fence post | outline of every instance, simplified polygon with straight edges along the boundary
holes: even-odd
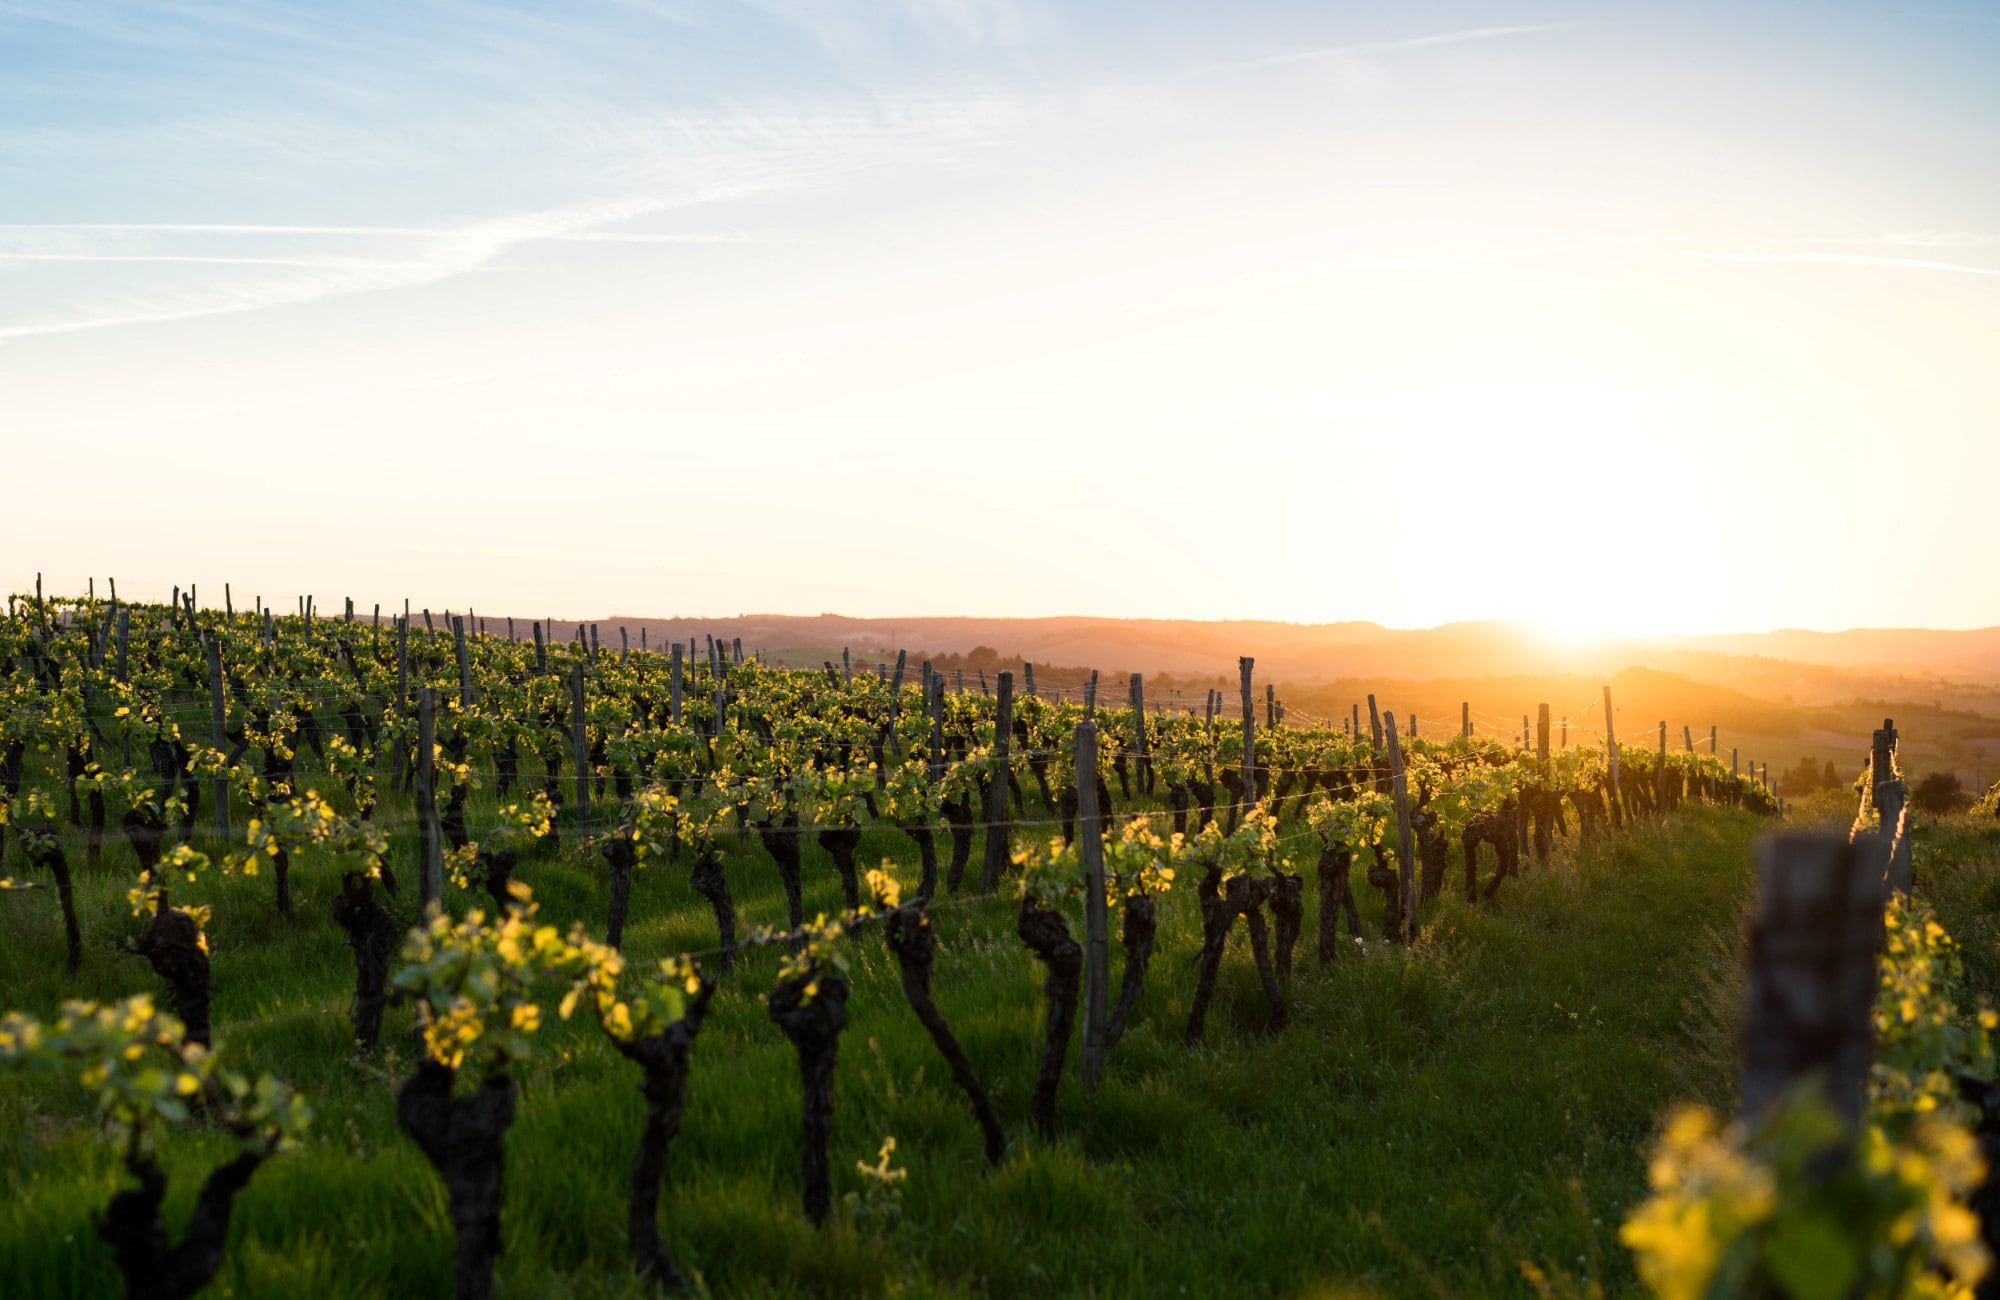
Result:
[[[1242,656],[1239,660],[1239,671],[1242,717],[1243,750],[1241,776],[1241,798],[1246,812],[1256,798],[1255,773],[1255,716],[1253,686],[1254,657]]]
[[[1890,846],[1887,867],[1888,886],[1892,891],[1907,892],[1913,883],[1913,866],[1910,843],[1907,836],[1906,785],[1898,773],[1896,755],[1899,736],[1892,719],[1885,718],[1883,728],[1873,732],[1870,779],[1873,801],[1879,812],[1882,838]]]
[[[408,717],[410,701],[408,683],[408,665],[407,646],[409,626],[407,613],[397,623],[398,638],[397,643],[398,711],[404,717]]]
[[[1610,688],[1607,683],[1603,688],[1605,719],[1605,741],[1608,767],[1610,802],[1610,817],[1614,831],[1622,829],[1623,819],[1620,796],[1620,776],[1619,753],[1615,735],[1614,712]]]
[[[1469,701],[1461,702],[1461,736],[1469,739],[1473,734],[1469,706]]]
[[[1399,888],[1405,942],[1414,941],[1417,933],[1416,902],[1416,868],[1414,843],[1403,754],[1392,714],[1384,716],[1390,771],[1390,782],[1397,824],[1400,875]]]
[[[460,689],[460,705],[462,710],[469,710],[472,704],[471,679],[465,621],[462,616],[453,616],[453,630]]]
[[[1032,661],[1024,661],[1023,665],[1025,694],[1032,699],[1038,697]]]
[[[1010,791],[1010,763],[1013,681],[1012,670],[1002,670],[997,675],[996,730],[994,748],[995,770],[988,787],[984,816],[986,821],[981,883],[982,892],[990,893],[995,890],[1009,860],[1009,839],[1006,816]],[[1093,773],[1078,772],[1077,777],[1079,788],[1088,780],[1094,779]]]
[[[1666,814],[1668,799],[1667,747],[1667,722],[1661,719],[1658,725],[1656,771],[1656,803],[1658,812],[1662,815]]]
[[[1740,1101],[1745,1118],[1756,1119],[1802,1076],[1819,1075],[1828,1098],[1851,1127],[1859,1123],[1873,1050],[1873,1010],[1879,982],[1877,960],[1883,936],[1885,842],[1867,835],[1850,843],[1834,833],[1780,832],[1764,838],[1756,850],[1757,898],[1750,923],[1746,999],[1741,1034]]]
[[[207,662],[210,696],[211,745],[221,754],[226,756],[228,752],[225,719],[225,709],[219,645],[215,638],[207,640]],[[224,844],[230,839],[229,788],[226,776],[219,772],[212,778],[212,798],[215,804],[216,834]]]
[[[684,682],[683,652],[681,643],[677,640],[672,643],[670,681],[670,721],[677,726],[681,723]]]
[[[1108,988],[1108,922],[1101,826],[1096,784],[1096,727],[1089,719],[1076,725],[1074,766],[1077,773],[1079,845],[1085,872],[1085,993],[1082,1073],[1086,1088],[1095,1089],[1100,1080],[1106,1048]]]
[[[1143,674],[1133,672],[1130,676],[1130,704],[1134,714],[1134,744],[1136,772],[1139,778],[1139,788],[1142,794],[1150,795],[1154,787],[1154,778],[1150,755],[1150,741],[1146,722]]]
[[[590,771],[585,713],[584,664],[580,658],[572,667],[571,680],[571,720],[577,795],[577,826],[580,839],[588,834],[590,819]]]
[[[1550,706],[1546,703],[1538,705],[1536,730],[1539,767],[1542,776],[1546,779],[1550,770],[1551,712]]]
[[[443,881],[441,839],[435,803],[435,742],[436,720],[435,693],[432,687],[424,686],[420,691],[418,709],[418,736],[415,779],[416,789],[416,810],[419,839],[419,898],[421,909],[426,916],[434,914],[440,906]]]

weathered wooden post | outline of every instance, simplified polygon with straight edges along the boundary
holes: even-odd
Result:
[[[670,676],[670,721],[678,726],[682,719],[682,704],[684,688],[684,670],[682,644],[676,640],[672,646]]]
[[[1129,678],[1130,706],[1133,712],[1135,766],[1141,793],[1150,795],[1154,787],[1154,779],[1150,756],[1150,740],[1146,720],[1143,674],[1132,673]]]
[[[1657,812],[1664,815],[1667,810],[1669,790],[1667,756],[1667,722],[1661,719],[1658,723],[1655,792]]]
[[[1074,765],[1077,773],[1079,847],[1085,871],[1085,985],[1084,1030],[1081,1063],[1085,1087],[1094,1090],[1100,1081],[1108,1039],[1108,922],[1101,821],[1096,789],[1096,730],[1094,722],[1086,720],[1076,725]]]
[[[453,631],[460,689],[459,693],[461,710],[469,710],[473,702],[465,621],[463,617],[453,616]]]
[[[1610,814],[1613,830],[1622,829],[1623,821],[1620,793],[1619,752],[1615,734],[1614,713],[1610,688],[1607,683],[1603,688],[1605,719],[1605,740],[1609,778]]]
[[[397,634],[398,713],[405,718],[409,717],[410,699],[408,681],[408,639],[409,623],[407,614],[397,621]]]
[[[435,800],[436,706],[434,689],[426,684],[419,693],[417,751],[415,768],[416,806],[419,840],[419,899],[422,912],[427,918],[440,908],[443,880],[441,838]]]
[[[1473,733],[1469,707],[1469,702],[1461,702],[1461,736],[1469,739]]]
[[[1038,698],[1037,690],[1032,662],[1025,660],[1023,665],[1025,694],[1030,698]]]
[[[1255,717],[1253,687],[1254,657],[1242,656],[1239,660],[1239,671],[1242,718],[1242,736],[1241,800],[1246,810],[1256,800],[1255,771]]]
[[[1758,894],[1750,924],[1746,996],[1741,1035],[1740,1099],[1744,1117],[1755,1120],[1803,1077],[1818,1077],[1826,1096],[1850,1126],[1858,1125],[1874,1051],[1873,1010],[1879,983],[1877,964],[1884,924],[1886,843],[1871,835],[1848,842],[1835,833],[1780,832],[1764,838],[1755,851]]]
[[[571,680],[571,713],[573,752],[577,793],[577,826],[580,839],[588,835],[590,820],[590,803],[591,767],[587,742],[587,730],[585,706],[584,662],[580,660],[572,665]]]
[[[1872,800],[1879,814],[1881,835],[1889,847],[1886,869],[1889,888],[1895,892],[1908,892],[1913,884],[1913,858],[1907,831],[1907,789],[1897,769],[1896,754],[1899,736],[1892,719],[1885,719],[1883,727],[1875,731],[1872,738],[1870,779]]]
[[[991,893],[996,889],[1001,875],[1008,864],[1010,839],[1006,819],[1010,789],[1013,677],[1010,669],[998,672],[998,690],[994,750],[995,768],[988,787],[984,815],[986,820],[981,882],[982,892]],[[1090,779],[1090,774],[1079,772],[1078,777],[1079,788]]]
[[[206,652],[210,701],[211,745],[221,756],[228,753],[222,673],[218,640],[211,638],[206,641]],[[229,789],[227,777],[218,769],[211,782],[211,796],[215,809],[216,834],[219,841],[226,844],[230,840]]]
[[[1384,716],[1388,751],[1391,790],[1397,823],[1399,867],[1400,871],[1399,890],[1405,942],[1413,942],[1417,934],[1416,899],[1416,858],[1403,755],[1392,714]]]

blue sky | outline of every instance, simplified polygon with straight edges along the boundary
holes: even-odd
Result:
[[[1991,364],[2000,301],[2000,9],[1833,4],[1037,5],[1026,0],[293,4],[0,1],[0,433],[22,482],[90,480],[91,537],[64,535],[80,498],[36,493],[0,515],[11,581],[118,573],[131,590],[181,581],[555,612],[1069,612],[1430,622],[1508,614],[1622,629],[2000,623],[1996,597],[1950,572],[1982,552],[1986,486],[2000,473],[2000,380]],[[1467,540],[1611,595],[1526,610]],[[1639,591],[1626,553],[1585,539],[1651,522],[1674,533],[1661,583]],[[1894,519],[1903,550],[1873,562],[1842,546],[1864,511]],[[1264,558],[1244,570],[1220,543],[1249,507]],[[977,585],[966,578],[995,545],[1013,562]],[[1118,574],[1107,590],[1053,581],[1067,571]]]

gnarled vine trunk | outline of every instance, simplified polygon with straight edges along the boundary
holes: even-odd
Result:
[[[705,980],[681,1017],[659,1033],[615,1044],[622,1055],[642,1068],[646,1112],[630,1175],[627,1230],[629,1247],[640,1275],[664,1289],[679,1289],[687,1283],[668,1254],[659,1229],[658,1215],[667,1160],[684,1112],[692,1043],[705,1016],[714,987]]]
[[[166,1176],[149,1156],[133,1151],[126,1156],[126,1168],[138,1179],[139,1187],[119,1190],[94,1225],[98,1235],[112,1246],[128,1300],[185,1300],[205,1287],[222,1265],[235,1196],[246,1186],[265,1157],[262,1153],[244,1152],[212,1172],[202,1185],[182,1243],[173,1246],[160,1214],[166,1193]]]
[[[838,1037],[845,1024],[845,1006],[850,990],[846,977],[832,968],[817,968],[780,983],[767,998],[767,1013],[792,1043],[797,1054],[802,1087],[802,1134],[801,1167],[803,1206],[808,1218],[816,1225],[823,1223],[831,1207],[829,1152],[834,1108],[833,1086]]]
[[[359,872],[343,873],[341,893],[331,903],[332,920],[344,931],[355,956],[356,986],[351,1015],[357,1043],[365,1050],[371,1050],[378,1041],[387,999],[388,969],[399,935],[392,917],[374,900],[371,882]]]
[[[453,1096],[456,1071],[426,1059],[402,1086],[397,1097],[397,1117],[445,1183],[455,1238],[454,1275],[457,1300],[486,1300],[491,1296],[493,1265],[502,1249],[500,1222],[503,1192],[505,1133],[515,1116],[518,1087],[508,1074],[488,1076],[469,1096]]]
[[[931,992],[931,977],[936,948],[935,937],[922,900],[891,912],[884,925],[887,942],[898,963],[902,986],[913,1010],[949,1066],[956,1082],[966,1094],[984,1137],[985,1153],[990,1164],[998,1165],[1004,1155],[1006,1140],[985,1088],[936,1005]]]
[[[1031,1117],[1039,1133],[1047,1140],[1054,1137],[1057,1094],[1075,1015],[1081,977],[1082,948],[1070,935],[1066,920],[1061,913],[1030,898],[1022,899],[1016,926],[1020,938],[1048,968],[1044,988],[1047,1005],[1043,1057],[1031,1101]]]

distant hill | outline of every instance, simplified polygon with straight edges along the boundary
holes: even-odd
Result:
[[[1415,715],[1427,731],[1456,728],[1461,702],[1473,706],[1477,729],[1492,734],[1519,730],[1518,718],[1543,701],[1571,720],[1575,738],[1593,741],[1602,725],[1601,686],[1613,684],[1621,738],[1651,737],[1663,718],[1677,747],[1684,724],[1700,739],[1716,725],[1721,749],[1784,767],[1807,755],[1847,768],[1866,747],[1868,730],[1894,715],[1905,733],[1905,765],[1914,771],[1955,769],[1969,784],[2000,772],[2000,630],[1862,629],[1628,639],[1573,646],[1551,640],[1522,625],[1491,620],[1404,631],[1367,622],[1185,621],[1068,616],[1026,619],[959,617],[873,619],[827,614],[668,618],[615,615],[597,621],[602,643],[615,650],[621,626],[634,647],[705,638],[741,639],[747,652],[763,651],[775,662],[801,666],[840,661],[844,648],[867,670],[906,649],[913,663],[929,657],[967,675],[1033,661],[1044,684],[1056,689],[1098,669],[1110,699],[1123,699],[1125,673],[1143,672],[1156,707],[1199,708],[1211,685],[1234,693],[1239,655],[1255,656],[1258,683],[1272,683],[1298,717],[1343,718],[1371,692],[1401,716]],[[578,625],[563,621],[552,628],[557,639],[569,639]],[[529,621],[517,620],[517,634],[526,640]]]

